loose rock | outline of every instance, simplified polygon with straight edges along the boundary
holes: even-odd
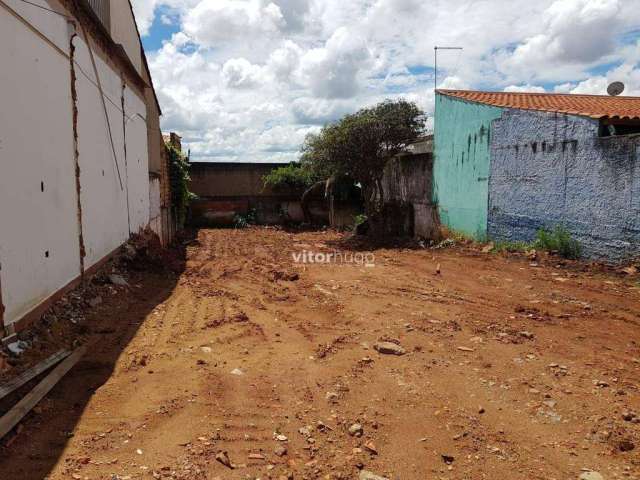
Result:
[[[391,342],[378,342],[374,344],[374,349],[381,354],[394,355],[404,355],[407,351],[401,346]]]
[[[383,477],[366,470],[361,470],[359,474],[359,480],[389,480],[385,477]]]

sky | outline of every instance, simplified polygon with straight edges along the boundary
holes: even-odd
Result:
[[[434,92],[434,46],[456,46],[464,49],[438,52],[438,88],[605,94],[608,82],[623,81],[626,85],[625,95],[640,95],[640,0],[132,0],[163,115],[162,131],[174,131],[183,136],[183,144],[191,151],[192,161],[288,162],[298,159],[300,146],[308,133],[316,132],[326,123],[388,98],[404,98],[415,102],[427,112],[429,125],[433,124]]]

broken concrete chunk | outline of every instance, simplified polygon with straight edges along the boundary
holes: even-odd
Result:
[[[385,477],[383,477],[366,470],[361,470],[359,474],[359,480],[389,480]]]
[[[378,342],[374,344],[374,349],[381,354],[398,355],[404,355],[406,352],[404,348],[394,343],[390,342]]]
[[[128,286],[128,282],[126,281],[122,275],[114,274],[110,274],[108,278],[111,283],[115,285],[122,286]]]
[[[584,472],[579,476],[579,480],[604,480],[604,478],[599,472],[593,471],[587,471],[589,472]]]

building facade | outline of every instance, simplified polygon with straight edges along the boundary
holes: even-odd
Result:
[[[130,3],[123,0],[34,0],[30,3],[17,0],[0,0],[0,64],[11,67],[0,70],[0,99],[3,106],[0,116],[0,310],[0,326],[9,334],[38,317],[48,305],[117,250],[131,235],[149,226],[153,216],[161,218],[164,199],[160,198],[160,183],[167,180],[161,156],[162,137],[159,128],[159,110]],[[163,239],[162,220],[151,222]]]
[[[436,100],[434,190],[441,222],[448,227],[479,239],[531,241],[540,228],[564,227],[581,243],[586,257],[613,262],[623,261],[640,255],[640,102],[640,98],[578,95],[531,94],[453,91],[439,91]]]

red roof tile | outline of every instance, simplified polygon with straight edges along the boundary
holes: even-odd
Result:
[[[565,94],[545,93],[494,92],[438,89],[437,93],[470,101],[499,107],[556,112],[589,117],[597,119],[605,118],[620,119],[640,119],[640,97],[620,96],[615,97],[598,95]]]

